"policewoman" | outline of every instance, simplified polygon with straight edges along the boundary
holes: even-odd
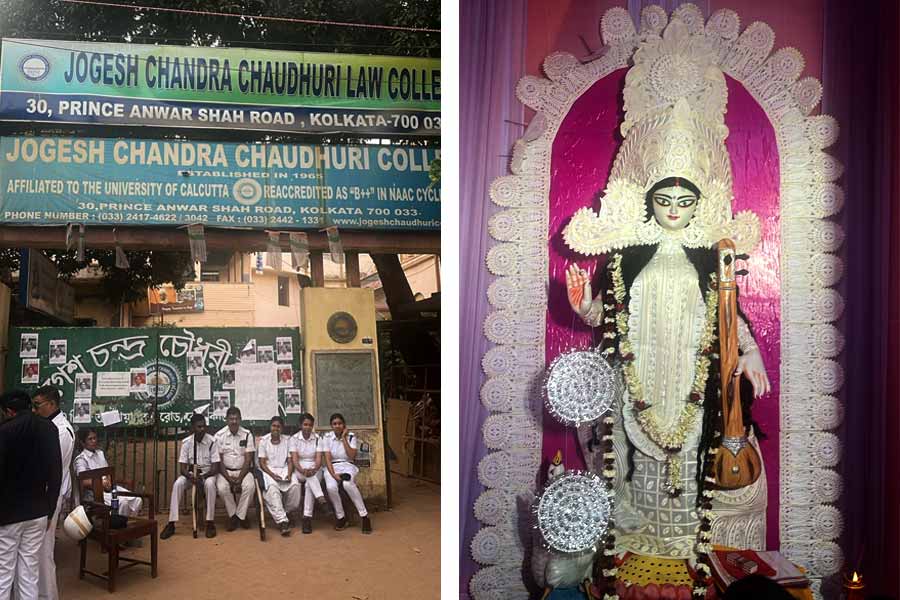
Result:
[[[303,508],[302,533],[307,534],[312,532],[312,519],[314,507],[314,503],[324,504],[325,500],[320,479],[322,478],[322,441],[319,436],[314,430],[314,417],[308,413],[302,413],[300,417],[301,430],[292,436],[290,442],[291,455],[294,466],[294,479],[299,484],[306,483]]]
[[[97,431],[93,428],[80,428],[77,433],[78,440],[83,449],[75,459],[74,464],[76,475],[80,475],[84,471],[108,467],[109,465],[104,453],[99,447]],[[125,516],[135,516],[140,513],[142,505],[142,497],[123,497],[119,496],[119,514]],[[107,507],[111,505],[112,496],[111,481],[104,475],[103,482],[104,491],[103,496],[103,502]],[[81,495],[86,499],[91,499],[88,495],[93,493],[89,490],[85,490]],[[126,492],[131,491],[117,484],[116,488],[118,492]]]
[[[264,496],[266,506],[279,527],[282,535],[286,537],[290,535],[290,522],[287,514],[300,506],[300,486],[292,477],[293,465],[290,454],[290,439],[282,435],[285,420],[280,416],[273,416],[270,422],[270,433],[260,439],[258,446],[259,467],[263,472],[266,489]]]
[[[344,511],[339,493],[338,480],[342,481],[344,489],[356,508],[362,520],[362,532],[367,534],[372,532],[371,523],[361,494],[355,481],[359,469],[354,463],[358,450],[358,444],[356,436],[347,430],[345,420],[342,414],[336,413],[330,416],[330,423],[332,430],[323,437],[323,447],[326,471],[324,475],[328,496],[333,506],[337,520],[334,528],[340,530],[345,529],[347,525]]]

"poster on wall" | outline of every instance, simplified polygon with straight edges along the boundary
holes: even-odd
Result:
[[[222,389],[235,389],[235,365],[227,365],[222,368]]]
[[[278,389],[276,385],[276,367],[274,363],[264,363],[262,364],[241,364],[236,366],[235,406],[240,408],[243,418],[251,420],[267,420],[278,413]]]
[[[131,375],[129,371],[104,371],[96,374],[97,383],[95,393],[99,397],[106,397],[111,398],[130,395],[131,385]]]
[[[0,66],[0,120],[38,122],[317,133],[440,135],[441,68],[439,59],[397,56],[278,51],[259,48],[220,48],[4,38]]]
[[[230,393],[226,391],[217,391],[213,393],[213,416],[225,420],[227,411],[231,404],[230,397]]]
[[[241,363],[257,363],[256,339],[250,339],[241,350],[239,355]]]
[[[302,411],[302,406],[301,391],[298,389],[285,389],[283,393],[284,409],[286,414],[300,414]]]
[[[66,364],[53,364],[39,358],[22,358],[15,352],[9,357],[5,383],[7,388],[20,387],[32,394],[39,385],[54,385],[62,391],[61,408],[71,419],[75,419],[75,400],[82,404],[90,402],[90,423],[99,424],[102,414],[116,412],[126,426],[142,426],[152,423],[156,411],[162,427],[186,427],[194,410],[205,407],[205,413],[214,419],[223,398],[245,410],[244,421],[249,425],[262,426],[279,411],[280,394],[277,385],[277,367],[275,362],[261,364],[240,362],[241,351],[247,347],[255,360],[257,345],[275,348],[276,338],[290,338],[292,348],[303,350],[298,330],[291,328],[70,328],[10,328],[9,341],[21,345],[23,340],[47,340],[51,341],[66,340]],[[188,375],[188,353],[202,356],[203,375]],[[240,383],[237,369],[244,369]],[[80,418],[87,418],[82,406]]]
[[[19,355],[23,358],[37,358],[38,338],[38,334],[22,334],[20,340],[20,350]]]
[[[189,376],[198,376],[203,374],[203,353],[200,351],[187,352],[187,367],[186,371]]]
[[[211,377],[208,375],[196,375],[192,377],[193,381],[193,398],[195,402],[206,401],[211,400]]]
[[[274,351],[273,346],[268,345],[266,346],[258,346],[258,363],[271,363],[275,362]]]
[[[91,423],[91,398],[76,398],[74,404],[74,417],[73,422],[77,424]]]
[[[289,365],[278,365],[277,370],[277,381],[278,379],[277,387],[282,388],[288,388],[293,387],[293,368]]]
[[[67,340],[63,339],[61,340],[51,340],[49,346],[49,364],[65,364],[67,359]]]
[[[147,393],[147,375],[146,368],[132,368],[130,371],[130,393],[134,394],[137,393]]]
[[[22,362],[21,383],[26,384],[30,384],[37,383],[39,379],[40,363],[40,359],[24,359]]]
[[[290,338],[280,337],[276,339],[276,360],[279,362],[289,362],[293,360],[292,340]]]
[[[93,388],[93,373],[77,373],[75,376],[75,385],[74,396],[77,398],[89,398],[92,396]]]

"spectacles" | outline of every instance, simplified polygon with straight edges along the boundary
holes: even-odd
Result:
[[[49,401],[44,400],[46,401],[41,401],[33,402],[31,406],[35,409],[40,409],[41,406],[48,403]]]

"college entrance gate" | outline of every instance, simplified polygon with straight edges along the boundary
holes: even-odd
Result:
[[[133,481],[137,491],[153,493],[163,510],[167,507],[172,483],[177,476],[178,441],[188,435],[189,419],[194,412],[206,415],[211,434],[225,425],[225,412],[230,405],[241,408],[245,426],[258,436],[267,433],[269,420],[274,414],[285,416],[289,436],[297,430],[300,412],[328,412],[316,422],[326,428],[329,411],[342,410],[362,443],[357,463],[361,468],[358,484],[373,508],[386,505],[386,488],[376,349],[333,351],[326,347],[305,348],[297,328],[39,328],[16,327],[9,330],[4,389],[22,388],[30,392],[47,383],[62,390],[62,408],[75,428],[94,426],[118,478]],[[348,364],[356,374],[343,373]]]

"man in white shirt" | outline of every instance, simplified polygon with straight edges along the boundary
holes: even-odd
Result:
[[[219,473],[220,455],[215,439],[207,433],[207,426],[204,415],[194,413],[191,419],[192,434],[183,440],[179,457],[180,476],[174,482],[170,499],[169,522],[160,534],[160,539],[167,539],[175,533],[175,524],[179,518],[179,503],[183,492],[196,484],[204,486],[206,502],[206,538],[212,538],[216,536],[214,520],[216,497],[216,477]],[[192,469],[195,457],[199,474],[195,483]]]
[[[57,507],[47,527],[42,544],[39,566],[39,600],[58,600],[58,593],[55,559],[54,557],[56,528],[60,509],[64,500],[68,497],[72,490],[71,475],[71,466],[75,437],[74,430],[64,414],[60,410],[61,395],[59,390],[52,386],[44,386],[37,389],[32,397],[33,409],[35,413],[52,421],[58,430],[61,455],[62,476]]]
[[[78,440],[84,449],[74,460],[75,475],[79,475],[84,471],[108,467],[109,465],[104,453],[99,447],[97,431],[91,427],[79,429],[77,433]],[[119,496],[119,514],[125,516],[136,516],[140,513],[142,506],[142,498],[138,497]],[[104,475],[103,480],[104,491],[103,496],[103,503],[111,506],[112,494],[111,481]],[[89,500],[100,501],[93,498],[92,490],[82,490],[82,500]],[[116,484],[117,492],[129,492],[128,488]]]
[[[241,420],[240,408],[232,406],[226,412],[226,425],[215,434],[216,443],[221,457],[220,471],[216,478],[216,484],[219,495],[223,498],[229,518],[226,528],[229,532],[235,530],[239,524],[246,529],[250,527],[246,518],[248,507],[255,491],[254,477],[250,472],[256,450],[254,437],[250,431],[240,426]],[[240,493],[239,501],[235,503],[234,494]]]
[[[300,485],[292,478],[293,466],[290,455],[290,441],[282,435],[285,420],[280,416],[275,416],[271,418],[270,433],[260,439],[258,450],[259,463],[262,471],[266,487],[265,496],[265,503],[270,513],[280,528],[282,535],[286,537],[290,535],[290,524],[287,513],[299,507],[300,497]]]
[[[314,501],[322,505],[326,503],[322,489],[322,451],[320,437],[314,432],[314,417],[308,413],[302,413],[300,417],[301,430],[291,437],[291,456],[294,467],[294,477],[297,482],[306,484],[303,508],[302,533],[307,534],[312,533],[312,521]]]

